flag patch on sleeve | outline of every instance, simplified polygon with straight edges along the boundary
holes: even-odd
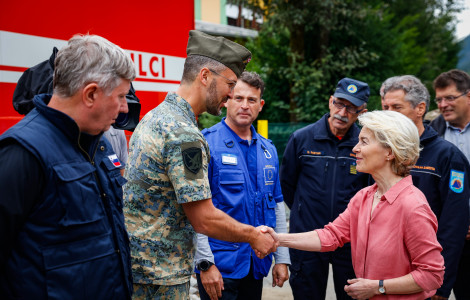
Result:
[[[108,157],[115,167],[120,167],[122,166],[116,154],[111,154],[113,155],[109,155]]]

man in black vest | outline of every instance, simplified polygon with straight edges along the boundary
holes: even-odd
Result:
[[[0,289],[3,299],[131,299],[132,283],[128,240],[122,210],[122,186],[125,182],[119,171],[120,162],[106,139],[101,139],[102,133],[110,128],[120,113],[128,113],[126,97],[135,74],[133,62],[122,49],[101,37],[89,35],[76,36],[70,40],[67,45],[59,51],[56,59],[53,83],[53,95],[37,95],[33,100],[35,107],[24,119],[0,136],[0,237],[2,244],[0,248]]]

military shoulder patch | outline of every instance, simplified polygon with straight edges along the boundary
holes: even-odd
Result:
[[[449,185],[450,189],[456,193],[462,193],[464,190],[464,179],[465,173],[460,171],[453,170],[449,171],[451,172],[450,176]]]
[[[190,147],[183,150],[182,151],[183,161],[186,169],[190,171],[195,174],[197,174],[200,170],[202,166],[202,152],[201,148],[194,147]]]

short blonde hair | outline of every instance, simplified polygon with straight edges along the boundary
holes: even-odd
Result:
[[[394,173],[400,176],[404,176],[408,175],[418,159],[420,150],[420,143],[418,130],[415,124],[407,117],[400,113],[392,111],[374,111],[364,113],[358,117],[359,122],[363,127],[372,131],[377,141],[385,147],[390,149],[394,155],[392,162],[392,169]]]

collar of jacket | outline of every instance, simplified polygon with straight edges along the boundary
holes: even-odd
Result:
[[[173,92],[169,92],[166,97],[164,101],[165,101],[179,108],[182,113],[183,114],[194,123],[194,124],[197,128],[197,121],[193,110],[191,106],[185,99]]]
[[[52,95],[48,94],[41,94],[35,96],[33,100],[35,106],[37,111],[51,122],[55,127],[59,128],[70,141],[73,144],[78,146],[79,144],[83,148],[90,154],[92,148],[96,147],[101,137],[102,133],[95,136],[84,133],[81,133],[78,124],[70,117],[66,114],[58,110],[51,108],[45,104],[49,102]],[[79,143],[83,140],[86,140],[86,143]]]
[[[438,134],[431,126],[426,124],[424,127],[425,129],[421,136],[420,137],[420,143],[421,145],[425,145],[438,138]]]

